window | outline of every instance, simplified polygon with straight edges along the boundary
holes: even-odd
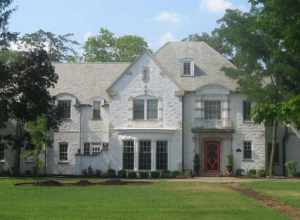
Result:
[[[153,119],[157,119],[158,117],[158,100],[156,99],[148,99],[147,102],[147,118],[148,120],[151,119],[149,120]]]
[[[0,143],[0,161],[5,160],[5,147],[4,143]]]
[[[58,102],[58,106],[61,112],[62,118],[65,119],[70,119],[71,117],[71,100],[59,100]]]
[[[67,161],[68,159],[68,144],[66,143],[60,143],[59,146],[59,160],[62,161]]]
[[[145,116],[144,118],[144,111],[145,105],[144,107],[145,102],[144,104],[144,99],[135,99],[133,102],[133,118],[139,120],[144,120]]]
[[[249,160],[253,159],[252,158],[252,145],[251,141],[244,141],[244,152],[243,150],[244,159]]]
[[[138,98],[134,100],[133,101],[133,119],[136,120],[154,120],[158,119],[158,99],[145,97],[146,98]]]
[[[93,147],[92,149],[92,153],[95,154],[97,154],[101,152],[101,147]]]
[[[166,141],[157,141],[156,144],[156,169],[159,170],[167,170],[168,168],[168,142]]]
[[[151,141],[149,140],[142,140],[140,141],[139,142],[139,170],[150,170],[151,168]]]
[[[143,81],[144,82],[146,83],[149,82],[150,78],[150,68],[148,67],[144,67],[143,72],[143,79],[142,77]]]
[[[191,62],[184,62],[183,65],[183,75],[187,76],[191,76],[192,75],[191,66]]]
[[[221,119],[221,102],[219,101],[205,101],[204,104],[204,115],[205,119],[211,120],[212,119]]]
[[[84,143],[84,155],[90,155],[90,143]]]
[[[251,102],[247,101],[243,101],[243,120],[246,121],[251,121]]]
[[[134,141],[132,140],[124,140],[123,143],[123,169],[128,170],[133,170],[134,168]]]
[[[274,154],[274,158],[273,162],[277,164],[279,163],[279,144],[277,143],[276,142]],[[267,145],[268,149],[267,148],[268,152],[268,156],[267,154],[268,158],[268,162],[269,161],[271,154],[272,147],[272,143],[268,143],[268,147]]]
[[[99,101],[94,101],[93,104],[93,120],[100,120],[101,118],[101,102]]]

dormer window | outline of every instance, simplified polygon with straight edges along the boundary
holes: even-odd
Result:
[[[194,63],[192,59],[190,58],[186,58],[181,61],[182,65],[182,76],[194,76]]]
[[[192,75],[191,72],[191,62],[184,62],[183,67],[183,75],[187,76],[191,76]]]
[[[150,79],[150,68],[148,67],[144,67],[143,70],[143,81],[144,83],[148,83]]]

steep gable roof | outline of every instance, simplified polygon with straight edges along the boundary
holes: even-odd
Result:
[[[173,79],[177,81],[180,86],[186,91],[194,91],[203,86],[210,84],[218,84],[223,86],[231,90],[237,90],[237,83],[233,80],[226,76],[222,68],[225,67],[234,67],[234,65],[227,60],[227,59],[205,43],[203,42],[171,42],[166,44],[155,53],[155,57],[164,69],[170,74]],[[187,58],[192,59],[197,69],[197,73],[195,77],[182,77],[182,60]]]
[[[95,63],[93,64],[54,64],[55,68],[55,72],[59,75],[59,79],[54,89],[51,89],[50,91],[52,95],[57,95],[61,93],[68,93],[72,94],[78,98],[80,102],[84,103],[88,103],[92,97],[99,96],[109,100],[106,90],[111,83],[120,76],[129,65],[129,63]]]

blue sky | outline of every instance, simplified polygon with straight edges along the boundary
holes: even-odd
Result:
[[[74,33],[76,38],[81,44],[89,36],[96,34],[101,27],[105,27],[118,35],[131,34],[135,34],[144,37],[149,44],[151,48],[156,49],[164,43],[168,41],[180,40],[188,35],[192,33],[208,32],[217,26],[216,21],[222,17],[226,8],[238,8],[246,11],[249,7],[247,0],[126,0],[55,0],[15,0],[14,3],[17,7],[17,11],[12,16],[10,23],[10,29],[22,33],[28,33],[33,32],[41,28],[45,30],[60,34],[67,33]]]

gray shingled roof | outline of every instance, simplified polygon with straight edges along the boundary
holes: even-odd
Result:
[[[188,91],[193,91],[205,85],[210,84],[218,84],[223,86],[233,91],[237,89],[237,83],[233,80],[226,76],[224,72],[222,71],[222,67],[235,67],[227,59],[209,46],[203,42],[170,42],[165,45],[154,54],[155,58],[168,73],[172,77],[176,80],[183,90]],[[197,70],[196,69],[197,75],[194,77],[182,77],[182,60],[188,58],[192,58],[196,66]]]
[[[60,76],[55,88],[50,91],[52,95],[56,95],[62,93],[69,93],[75,95],[79,100],[81,102],[85,104],[88,103],[91,98],[98,96],[100,96],[106,99],[109,99],[108,95],[106,90],[110,84],[122,74],[124,70],[128,67],[129,63],[97,63],[93,64],[54,64],[56,73]]]

